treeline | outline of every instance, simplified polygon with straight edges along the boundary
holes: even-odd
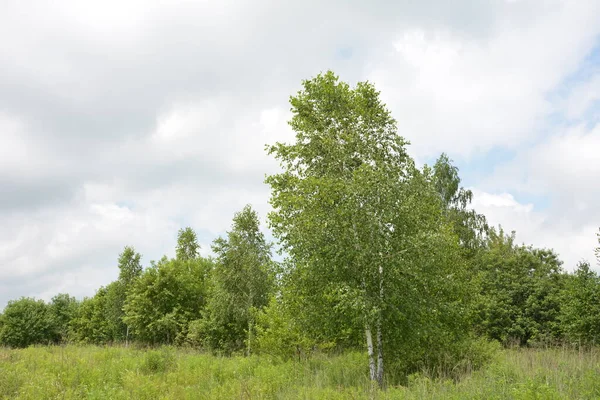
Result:
[[[366,350],[370,377],[379,384],[419,368],[429,368],[432,372],[455,371],[459,365],[474,367],[486,361],[491,341],[520,346],[595,345],[600,341],[600,278],[587,261],[580,262],[572,273],[565,272],[556,252],[515,243],[515,235],[488,226],[486,219],[471,208],[472,193],[461,187],[457,167],[443,154],[432,167],[417,168],[405,150],[407,143],[397,132],[396,123],[371,84],[363,81],[352,88],[329,72],[303,82],[303,89],[290,99],[293,116],[290,123],[297,136],[293,144],[276,143],[266,149],[281,162],[282,172],[266,177],[272,191],[269,224],[286,258],[280,263],[272,260],[272,244],[266,241],[256,212],[249,206],[235,214],[230,231],[212,243],[213,257],[201,257],[195,232],[189,227],[179,231],[175,258],[164,257],[144,268],[141,255],[127,245],[118,258],[119,278],[82,302],[64,293],[56,296],[48,303],[26,297],[9,302],[0,317],[0,344],[13,347],[71,342],[101,344],[128,343],[181,345],[224,354],[265,353],[280,357],[302,357],[317,351]]]

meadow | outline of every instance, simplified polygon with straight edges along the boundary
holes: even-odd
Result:
[[[581,351],[563,348],[557,349],[515,349],[499,351],[492,362],[482,369],[464,374],[459,380],[443,379],[430,379],[425,372],[412,374],[403,385],[389,386],[384,390],[375,389],[371,386],[365,366],[365,354],[349,353],[337,356],[314,356],[306,360],[282,361],[266,356],[236,357],[218,357],[189,350],[166,347],[148,350],[119,347],[74,346],[68,345],[19,349],[0,349],[0,397],[5,399],[352,399],[600,399],[600,352],[596,349]]]

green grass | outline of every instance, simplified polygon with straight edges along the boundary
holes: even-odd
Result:
[[[0,349],[0,398],[7,399],[265,399],[534,399],[600,399],[600,353],[596,350],[579,352],[565,349],[535,350],[504,350],[486,367],[465,376],[459,381],[429,379],[424,373],[410,376],[407,386],[388,387],[386,391],[373,391],[367,378],[364,354],[352,353],[334,357],[315,357],[310,360],[281,362],[265,356],[221,358],[180,349],[164,348],[153,350],[139,350],[116,347],[67,346],[63,347],[36,347],[20,350]]]

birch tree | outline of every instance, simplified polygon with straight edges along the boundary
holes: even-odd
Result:
[[[125,315],[123,309],[126,299],[128,293],[135,282],[141,275],[143,270],[141,263],[141,254],[136,252],[132,246],[126,246],[119,255],[118,261],[119,273],[119,278],[116,284],[114,283],[117,294],[114,306],[115,313],[118,317],[120,324],[125,324],[121,321]],[[130,326],[126,324],[125,338],[126,347],[129,342]]]
[[[247,355],[251,355],[256,313],[267,305],[274,286],[274,265],[271,259],[271,245],[265,240],[264,235],[260,230],[258,214],[248,205],[244,209],[234,215],[232,228],[225,237],[219,237],[213,243],[212,248],[217,257],[213,275],[213,282],[206,312],[207,316],[201,325],[205,343],[209,348],[224,350],[228,352],[241,350],[245,341]]]
[[[489,229],[485,216],[468,207],[473,198],[473,194],[471,190],[467,190],[460,186],[461,179],[458,174],[458,168],[452,164],[452,162],[445,153],[442,153],[435,163],[433,167],[432,183],[441,200],[443,213],[453,227],[454,231],[458,236],[462,247],[466,250],[466,254],[472,256],[484,246],[486,235]]]
[[[383,312],[386,302],[386,279],[392,272],[387,269],[390,257],[396,249],[397,236],[414,229],[401,204],[408,184],[415,169],[405,150],[406,141],[397,134],[396,122],[379,98],[379,94],[369,82],[360,82],[353,89],[330,71],[303,82],[303,89],[290,99],[293,116],[289,124],[296,133],[296,141],[292,144],[276,143],[266,149],[281,162],[284,171],[267,177],[266,181],[272,188],[271,204],[274,210],[269,216],[270,225],[290,258],[297,264],[306,265],[312,275],[326,284],[334,285],[349,294],[354,309],[362,315],[369,365],[370,378],[382,385],[384,370],[384,353]]]
[[[194,230],[189,227],[187,227],[178,231],[178,236],[176,250],[176,259],[183,261],[193,260],[199,257],[199,253],[200,247],[198,243],[197,236]]]

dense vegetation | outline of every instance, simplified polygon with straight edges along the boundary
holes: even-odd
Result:
[[[149,350],[119,347],[71,346],[33,347],[25,349],[0,349],[0,398],[27,400],[50,399],[149,399],[305,399],[309,400],[328,399],[394,399],[417,400],[425,399],[456,400],[480,399],[493,400],[530,400],[597,399],[600,395],[600,354],[596,351],[575,351],[563,349],[515,349],[502,351],[489,363],[458,381],[447,379],[434,379],[426,371],[412,374],[399,385],[388,385],[384,391],[372,386],[364,369],[367,357],[364,352],[349,352],[336,356],[317,355],[305,360],[281,360],[263,355],[219,357],[179,348],[165,347]]]
[[[460,187],[459,171],[443,153],[434,165],[418,168],[406,152],[407,143],[397,132],[396,123],[371,84],[362,81],[353,88],[329,72],[303,82],[303,89],[290,99],[293,116],[289,124],[296,133],[295,143],[267,145],[267,151],[281,163],[281,172],[267,177],[272,193],[269,223],[285,258],[279,264],[272,259],[272,244],[266,241],[257,213],[248,205],[234,215],[231,230],[213,242],[214,257],[201,257],[195,231],[188,227],[179,231],[174,259],[164,258],[143,268],[141,255],[127,245],[117,259],[118,279],[82,301],[60,293],[48,303],[28,297],[10,301],[0,316],[0,345],[17,348],[38,344],[60,343],[166,345],[200,349],[208,353],[248,357],[235,359],[241,369],[264,368],[265,374],[276,362],[284,371],[272,390],[284,390],[287,380],[304,373],[295,384],[302,385],[319,375],[319,366],[308,359],[328,353],[345,355],[327,362],[339,363],[324,387],[335,386],[338,379],[350,379],[362,386],[359,376],[385,387],[403,383],[416,371],[429,371],[429,375],[456,378],[468,370],[484,366],[492,358],[494,343],[526,347],[562,345],[588,347],[600,342],[600,278],[587,261],[580,262],[572,273],[565,272],[556,252],[515,243],[514,234],[488,226],[485,218],[470,207],[473,193]],[[181,353],[173,353],[193,370],[208,367],[211,374],[234,368],[231,360],[203,358],[191,362]],[[79,355],[77,346],[68,349],[76,357],[116,357],[133,366],[138,355],[126,355],[119,348],[104,355]],[[293,372],[291,359],[302,360],[305,370]],[[122,382],[113,388],[115,396],[127,396]],[[30,357],[31,353],[7,352],[2,357]],[[10,386],[10,368],[0,384]],[[346,362],[348,377],[336,369]],[[253,354],[263,354],[268,361],[257,361]],[[55,357],[59,350],[49,350],[48,357]]]

